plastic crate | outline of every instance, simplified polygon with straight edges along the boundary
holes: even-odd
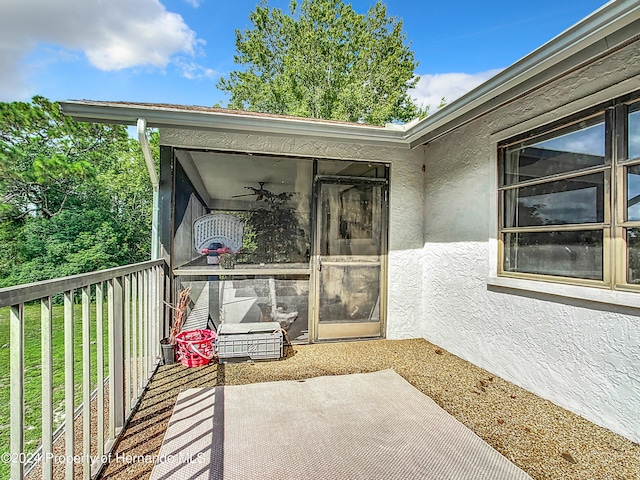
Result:
[[[230,359],[245,359],[254,360],[277,359],[281,358],[283,353],[283,337],[281,328],[278,322],[260,322],[256,323],[245,323],[233,324],[223,323],[219,326],[215,342],[219,363],[225,363]]]

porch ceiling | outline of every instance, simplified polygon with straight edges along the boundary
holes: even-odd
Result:
[[[283,157],[184,149],[176,149],[176,155],[196,190],[209,208],[236,210],[249,210],[256,207],[255,196],[248,187],[259,188],[260,182],[264,182],[264,188],[277,195],[284,192],[311,192],[312,170],[311,159]],[[331,175],[354,176],[366,175],[373,167],[367,162],[324,161],[322,173]]]
[[[242,166],[239,166],[239,155],[220,153],[193,151],[181,151],[178,157],[190,156],[199,175],[207,189],[207,193],[212,200],[233,200],[233,196],[251,194],[252,192],[244,187],[251,186],[258,188],[260,182],[264,182],[267,189],[276,194],[293,190],[297,172],[295,166],[288,162],[281,162],[277,159],[266,157],[242,155]],[[265,163],[278,163],[278,170],[265,168]]]
[[[301,191],[299,170],[297,164],[289,159],[256,155],[238,154],[192,150],[178,150],[176,155],[195,188],[206,203],[209,208],[237,210],[249,210],[255,207],[256,197],[248,187],[259,188],[260,182],[264,182],[264,188],[275,194]],[[304,180],[306,184],[311,181],[310,177]]]

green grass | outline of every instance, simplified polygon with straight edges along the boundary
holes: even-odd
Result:
[[[24,372],[25,382],[24,386],[25,404],[25,451],[28,455],[36,450],[40,444],[41,434],[41,352],[40,303],[25,305],[24,312]],[[10,385],[9,362],[10,357],[9,340],[9,308],[1,308],[0,313],[0,453],[9,451],[10,431]],[[54,411],[54,430],[62,424],[64,411],[64,385],[65,377],[64,354],[64,318],[62,305],[53,305],[53,379]],[[76,407],[82,402],[82,304],[74,305],[74,397]],[[91,304],[91,389],[95,389],[97,382],[97,373],[96,360],[97,356],[95,319],[96,315],[96,304]],[[9,478],[9,464],[0,463],[0,479]],[[107,324],[105,311],[104,335],[105,364],[108,353],[107,348]]]

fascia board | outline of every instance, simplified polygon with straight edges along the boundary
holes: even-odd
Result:
[[[363,125],[335,124],[294,119],[252,116],[247,116],[217,112],[187,111],[140,106],[115,105],[88,101],[61,101],[63,113],[79,121],[129,125],[135,124],[138,118],[146,119],[148,128],[185,128],[286,136],[300,136],[317,137],[335,140],[346,140],[358,143],[372,143],[409,149],[404,137],[404,132]]]
[[[636,0],[613,0],[596,11],[584,20],[570,28],[467,94],[406,130],[406,138],[412,149],[428,140],[429,134],[448,125],[455,126],[456,120],[475,109],[480,109],[475,115],[480,115],[482,111],[481,107],[491,100],[526,82],[563,61],[619,30],[640,19],[640,2]],[[603,48],[613,47],[604,42]]]

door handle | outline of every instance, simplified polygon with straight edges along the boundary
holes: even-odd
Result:
[[[317,270],[320,271],[322,270],[322,259],[320,255],[318,255],[317,258]]]

